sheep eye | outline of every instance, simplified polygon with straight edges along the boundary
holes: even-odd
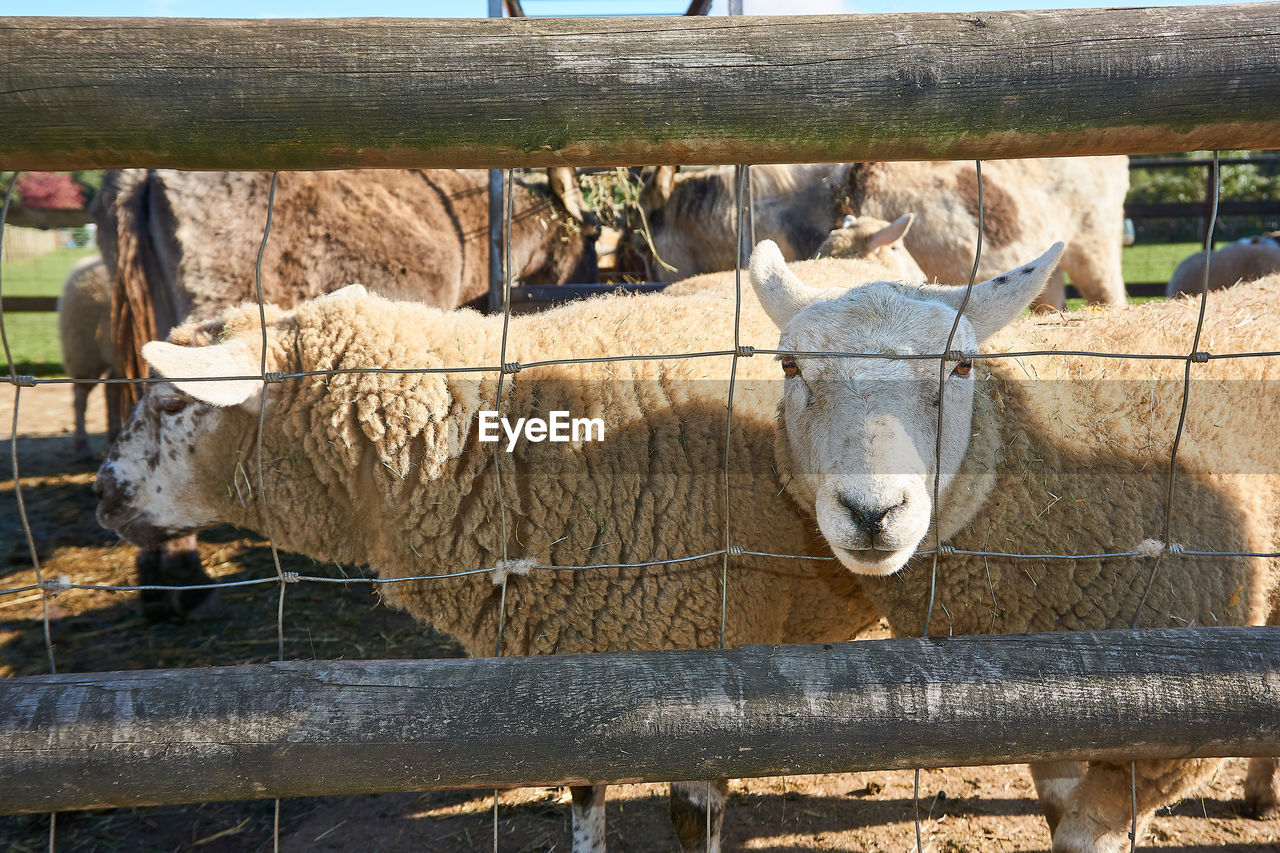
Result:
[[[964,377],[969,375],[972,369],[972,363],[966,360],[958,362],[953,369],[952,375]]]
[[[179,397],[172,397],[160,402],[159,407],[162,413],[170,415],[175,414],[185,409],[189,404],[189,400]]]
[[[800,371],[799,367],[794,358],[785,357],[781,359],[781,363],[783,371],[786,376],[791,377],[799,375]]]

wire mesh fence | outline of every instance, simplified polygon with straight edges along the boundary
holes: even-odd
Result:
[[[44,644],[50,672],[57,672],[48,611],[51,596],[70,589],[124,592],[166,591],[275,585],[278,598],[276,617],[277,660],[285,660],[286,589],[293,583],[390,585],[491,574],[500,590],[494,656],[503,656],[508,587],[514,574],[635,570],[719,560],[719,598],[718,646],[725,648],[727,603],[732,581],[731,568],[744,558],[836,561],[830,553],[777,553],[745,547],[733,537],[732,448],[738,368],[740,359],[782,355],[826,359],[937,361],[937,417],[933,463],[930,547],[920,547],[916,556],[929,558],[929,596],[919,634],[930,635],[939,567],[952,555],[1002,560],[1100,560],[1150,558],[1150,572],[1131,626],[1139,627],[1143,604],[1167,556],[1276,558],[1280,552],[1195,550],[1174,544],[1178,460],[1192,388],[1193,367],[1218,359],[1271,358],[1280,352],[1209,352],[1200,350],[1207,305],[1208,263],[1192,340],[1184,353],[1148,353],[1045,349],[990,353],[955,350],[954,342],[975,284],[982,257],[984,208],[981,162],[977,163],[978,229],[972,270],[948,334],[937,351],[924,353],[809,351],[745,345],[741,328],[743,263],[752,244],[750,213],[749,167],[739,167],[734,181],[738,262],[734,271],[733,340],[720,349],[652,354],[609,353],[596,356],[508,361],[508,338],[512,331],[510,245],[513,175],[509,170],[504,179],[503,307],[498,363],[455,366],[350,368],[285,372],[268,370],[268,318],[262,296],[261,260],[270,239],[276,178],[273,174],[255,277],[261,344],[259,373],[192,377],[189,381],[260,380],[256,444],[257,490],[276,575],[214,584],[177,585],[155,584],[120,585],[80,583],[68,578],[47,578],[42,571],[35,540],[23,501],[18,446],[18,418],[22,389],[74,381],[19,375],[10,356],[8,381],[14,388],[14,414],[11,444],[11,466],[19,513],[31,555],[35,584],[0,590],[0,597],[39,591],[42,595]],[[264,431],[271,429],[267,400],[271,386],[312,378],[356,374],[486,374],[497,378],[493,411],[503,413],[505,383],[511,377],[552,367],[656,360],[729,359],[725,401],[723,479],[724,527],[720,549],[662,559],[565,565],[534,560],[508,552],[508,500],[521,486],[504,475],[497,442],[492,450],[500,561],[496,564],[390,578],[378,577],[337,578],[283,571],[276,544],[271,495],[264,478]],[[946,409],[944,387],[950,368],[961,361],[1029,358],[1038,356],[1183,362],[1179,412],[1169,457],[1160,541],[1133,549],[1085,553],[1034,553],[956,548],[941,537],[939,504]],[[1137,845],[1138,813],[1136,775],[1133,784],[1131,848]],[[181,376],[99,381],[143,385],[173,381]],[[923,850],[919,810],[919,773],[916,777],[916,847]],[[493,818],[493,848],[498,849],[497,795],[495,791]],[[9,356],[9,335],[0,319],[0,337]],[[279,800],[275,812],[275,845],[279,844]],[[54,823],[51,819],[49,847],[55,849]],[[1206,239],[1206,252],[1212,245],[1212,219]],[[6,211],[14,188],[12,181],[5,196]],[[711,834],[711,809],[707,810],[706,833]],[[1217,157],[1215,153],[1214,184],[1216,196]],[[0,211],[0,234],[5,214]]]

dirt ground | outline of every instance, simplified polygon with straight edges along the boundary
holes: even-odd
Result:
[[[49,617],[56,664],[61,672],[226,665],[274,660],[276,650],[276,589],[266,586],[226,592],[214,610],[184,623],[146,622],[131,594],[90,591],[64,592],[50,602]],[[748,779],[733,782],[725,829],[726,849],[760,851],[907,851],[915,849],[911,771]],[[94,467],[71,460],[69,386],[43,386],[22,391],[18,446],[23,492],[44,572],[81,582],[130,583],[135,550],[96,526],[91,488]],[[492,793],[443,792],[286,800],[280,804],[281,851],[464,851],[493,849]],[[937,853],[1047,851],[1049,839],[1026,768],[1013,766],[923,771],[919,806],[924,849]],[[62,813],[56,817],[57,851],[201,851],[207,853],[271,850],[274,804],[263,801]],[[366,585],[298,585],[289,587],[285,620],[286,652],[290,657],[363,659],[459,656],[450,640],[379,604]],[[1239,815],[1245,761],[1229,760],[1205,789],[1158,816],[1143,850],[1280,852],[1280,822],[1253,821]],[[2,594],[35,581],[6,461],[0,481],[0,677],[47,673],[40,594]],[[569,850],[569,813],[565,789],[535,788],[501,792],[498,810],[499,850],[544,853]],[[614,851],[672,850],[676,845],[667,817],[665,785],[627,785],[609,789],[609,848]],[[201,552],[211,573],[223,581],[275,575],[266,543],[226,528],[202,537]],[[0,817],[0,850],[48,850],[48,815]],[[286,554],[284,570],[316,574],[343,570]],[[100,399],[91,405],[95,450],[105,450]],[[0,393],[0,423],[10,424],[13,396]]]

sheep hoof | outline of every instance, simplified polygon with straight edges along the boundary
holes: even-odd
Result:
[[[1280,806],[1277,802],[1274,792],[1258,797],[1246,797],[1243,812],[1246,816],[1258,820],[1275,820],[1280,818]]]
[[[1273,757],[1255,757],[1250,760],[1245,782],[1244,813],[1248,816],[1260,820],[1272,820],[1280,818],[1280,782],[1276,777],[1277,770],[1280,769],[1280,759]]]
[[[209,584],[213,580],[204,572],[198,551],[185,549],[166,551],[159,549],[145,549],[138,552],[137,567],[139,586],[171,586]],[[220,600],[215,589],[185,589],[181,590],[141,590],[140,601],[144,617],[152,621],[177,621],[214,615],[219,610]]]

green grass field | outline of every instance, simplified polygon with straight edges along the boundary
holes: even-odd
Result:
[[[24,313],[4,314],[5,331],[19,372],[27,375],[48,376],[62,374],[60,347],[57,334],[56,314],[51,313]],[[82,258],[96,253],[92,248],[58,250],[38,258],[0,263],[0,283],[6,296],[57,296],[71,267]],[[1178,262],[1202,247],[1193,243],[1127,246],[1123,251],[1123,271],[1125,280],[1131,282],[1167,282]],[[1082,304],[1082,300],[1069,300],[1069,308],[1076,309]]]
[[[52,312],[5,312],[4,328],[18,372],[27,375],[48,376],[62,374],[61,357],[56,314]],[[81,259],[97,253],[93,248],[61,249],[37,258],[0,262],[0,285],[5,296],[59,296],[68,271]],[[8,370],[7,361],[2,369]]]
[[[1127,282],[1167,282],[1179,262],[1202,249],[1203,245],[1196,243],[1172,243],[1170,244],[1150,244],[1125,247],[1122,254],[1123,279]]]

